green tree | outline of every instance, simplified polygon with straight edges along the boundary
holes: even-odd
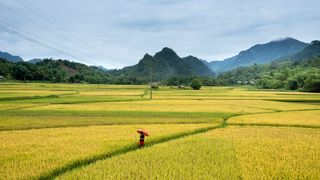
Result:
[[[197,90],[199,90],[201,88],[202,84],[200,80],[198,79],[194,79],[191,84],[192,89]]]
[[[287,89],[291,90],[295,90],[298,89],[298,82],[295,80],[291,79],[287,81]]]
[[[27,80],[27,78],[30,73],[29,69],[23,64],[21,63],[20,65],[20,63],[16,66],[15,67],[13,71],[14,78],[18,80],[23,80],[23,81]]]
[[[304,89],[309,92],[320,92],[320,80],[313,80],[305,82],[305,86]]]

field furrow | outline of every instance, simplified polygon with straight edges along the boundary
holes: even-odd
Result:
[[[152,144],[169,140],[178,137],[202,131],[215,126],[211,124],[201,124],[199,125],[187,124],[181,125],[149,125],[97,126],[73,128],[51,129],[45,129],[21,131],[8,131],[0,132],[0,163],[0,170],[1,178],[6,179],[28,179],[43,176],[49,176],[58,172],[64,171],[75,166],[80,166],[89,162],[94,161],[108,157],[114,153],[128,150],[133,150],[137,148],[138,136],[136,130],[141,128],[149,131],[152,136],[146,139],[146,143]]]
[[[153,92],[153,100],[150,99],[149,86],[131,85],[54,84],[44,83],[0,83],[0,179],[318,179],[320,166],[320,145],[318,140],[320,136],[320,94],[310,93],[251,89],[239,87],[204,87],[196,91],[186,88],[169,87],[163,86]],[[146,130],[151,134],[146,139],[145,148],[138,148],[139,135],[136,131],[141,128]]]
[[[216,129],[205,133],[181,139],[132,152],[123,155],[97,162],[86,167],[79,168],[62,175],[59,179],[125,179],[131,177],[135,177],[141,179],[237,179],[273,179],[277,178],[286,179],[316,179],[320,175],[318,170],[320,167],[320,145],[317,140],[320,136],[319,129],[291,128],[259,127],[230,127]]]

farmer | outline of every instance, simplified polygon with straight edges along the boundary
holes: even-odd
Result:
[[[141,147],[144,146],[144,140],[145,136],[144,133],[141,133],[140,136],[139,146]]]
[[[140,129],[141,130],[137,130],[137,131],[140,135],[139,143],[139,147],[143,147],[145,144],[144,140],[145,136],[149,136],[148,132],[145,131]]]

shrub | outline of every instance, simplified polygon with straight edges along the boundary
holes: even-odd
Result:
[[[158,90],[159,88],[160,87],[156,84],[151,84],[151,88],[154,90]]]
[[[200,89],[202,85],[200,80],[198,79],[194,79],[191,84],[192,89],[197,90],[199,90]]]

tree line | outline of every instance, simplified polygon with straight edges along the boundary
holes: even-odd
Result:
[[[274,61],[268,64],[262,65],[255,64],[251,66],[238,68],[227,72],[212,76],[207,77],[185,76],[174,76],[155,82],[159,84],[173,86],[189,86],[195,79],[199,80],[202,85],[207,86],[222,86],[245,85],[251,85],[258,88],[269,89],[277,89],[298,90],[312,92],[320,92],[320,56],[317,57],[305,59],[297,61],[290,60],[278,61]],[[0,75],[4,77],[7,80],[34,81],[61,83],[81,83],[104,84],[147,84],[151,81],[150,77],[142,77],[133,75],[114,73],[114,71],[103,71],[97,67],[93,67],[78,63],[65,60],[58,60],[46,59],[36,64],[33,64],[25,62],[19,62],[15,63],[0,59]]]

